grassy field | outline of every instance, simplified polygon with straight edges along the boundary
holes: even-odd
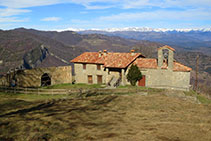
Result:
[[[61,84],[55,85],[44,87],[46,89],[67,89],[82,88],[104,88],[105,86],[106,85],[94,84],[90,84],[92,85],[86,84],[82,84],[84,83],[79,84],[81,83],[77,84],[73,84],[67,83],[65,84]]]
[[[211,141],[211,105],[209,100],[200,95],[198,95],[192,91],[184,93],[180,91],[169,91],[157,89],[148,89],[149,95],[142,95],[138,93],[126,94],[111,94],[82,97],[63,95],[46,95],[8,94],[0,93],[0,141],[14,140],[27,141],[47,140],[51,141],[58,140],[85,140],[126,141],[130,140],[137,141],[155,140],[162,141]],[[196,96],[201,100],[202,104],[198,104],[193,101],[189,101],[180,96],[178,96],[183,94],[186,96]]]

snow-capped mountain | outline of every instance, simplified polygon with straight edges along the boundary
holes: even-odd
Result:
[[[157,28],[141,27],[127,27],[123,28],[115,28],[99,29],[94,28],[92,29],[81,29],[73,28],[69,28],[62,30],[56,30],[60,32],[63,31],[73,31],[77,32],[90,31],[95,31],[112,32],[119,32],[126,31],[143,32],[169,32],[173,31],[180,32],[184,32],[197,31],[206,32],[210,31],[211,33],[211,28],[196,28],[178,29],[162,28]]]
[[[191,50],[197,50],[204,47],[207,49],[203,49],[205,54],[211,54],[211,28],[191,29],[180,29],[150,28],[146,27],[142,28],[136,27],[130,27],[126,28],[119,28],[99,29],[95,29],[85,30],[79,29],[81,30],[74,30],[77,32],[81,34],[103,34],[109,36],[117,36],[128,39],[145,40],[162,43],[162,44],[166,44],[175,47],[180,47],[184,49]]]
[[[127,27],[123,28],[118,28],[98,29],[77,29],[71,28],[59,31],[74,31],[80,34],[101,34],[109,36],[117,36],[128,39],[143,40],[151,41],[153,42],[157,42],[175,47],[179,47],[184,49],[198,51],[199,49],[204,51],[204,53],[210,55],[211,53],[211,28],[199,28],[177,29],[159,28],[139,27]]]

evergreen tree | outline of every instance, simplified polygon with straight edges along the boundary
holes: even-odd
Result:
[[[132,84],[130,85],[135,86],[137,81],[141,79],[142,79],[142,74],[138,67],[136,66],[138,65],[132,65],[129,70],[128,74],[127,75],[127,80]]]

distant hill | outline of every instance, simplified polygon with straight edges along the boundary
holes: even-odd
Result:
[[[156,48],[162,46],[162,44],[146,41],[141,41],[125,39],[118,37],[111,37],[103,35],[94,34],[90,35],[81,35],[75,32],[69,31],[62,32],[50,31],[41,31],[30,29],[19,28],[19,29],[4,31],[0,30],[0,60],[4,61],[0,65],[0,73],[4,73],[11,69],[14,69],[18,67],[23,67],[27,69],[37,67],[44,67],[64,65],[70,65],[69,61],[79,55],[83,52],[88,51],[96,51],[103,50],[123,52],[128,52],[136,46],[139,45],[149,48],[150,51],[152,46]],[[49,61],[53,59],[55,61]]]
[[[189,31],[183,30],[170,30],[142,29],[129,29],[131,28],[122,30],[124,29],[102,30],[88,30],[78,31],[78,33],[83,34],[96,34],[94,33],[101,34],[111,36],[117,36],[128,39],[145,40],[162,43],[163,44],[167,44],[176,48],[179,48],[188,51],[198,51],[211,56],[211,30],[187,30]]]
[[[56,55],[61,57],[62,59],[69,60],[75,57],[84,51],[84,49],[82,50],[79,46],[78,48],[66,45],[58,41],[42,36],[37,35],[29,32],[16,30],[11,30],[9,31],[0,31],[0,60],[3,60],[3,62],[0,66],[0,72],[6,72],[10,69],[13,69],[17,67],[23,66],[26,68],[30,68],[38,66],[42,66],[44,60],[51,56],[51,57],[56,58],[50,54],[56,54]],[[57,60],[58,65],[64,65],[64,62],[58,61]],[[45,63],[47,64],[43,64],[45,66],[52,66],[52,64],[48,64],[48,62]]]

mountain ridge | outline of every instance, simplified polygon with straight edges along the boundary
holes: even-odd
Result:
[[[88,29],[73,28],[69,28],[60,30],[55,30],[59,32],[68,31],[73,31],[77,32],[84,31],[99,31],[110,32],[125,31],[129,31],[146,32],[153,32],[151,31],[156,32],[211,32],[211,28],[157,28],[141,27],[127,27],[123,28],[113,28],[97,29],[98,28]]]
[[[169,45],[178,49],[187,51],[196,52],[201,52],[209,56],[211,56],[211,30],[209,29],[194,30],[180,31],[173,30],[171,31],[160,32],[156,32],[150,29],[151,30],[139,31],[134,31],[130,29],[126,30],[118,31],[113,31],[109,32],[104,30],[92,30],[76,31],[80,34],[101,34],[109,36],[116,36],[128,39],[140,40],[144,40],[154,42],[158,42],[160,43]]]

